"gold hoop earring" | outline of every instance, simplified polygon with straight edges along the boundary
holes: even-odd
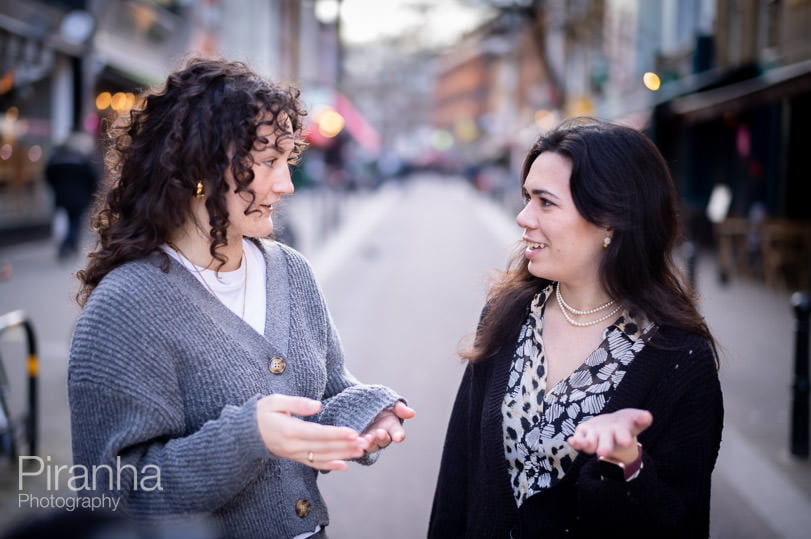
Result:
[[[196,185],[195,194],[194,193],[195,198],[200,198],[205,196],[204,187],[204,185],[202,181],[198,181]]]
[[[608,236],[604,238],[603,243],[603,248],[607,248],[611,243],[612,239]]]

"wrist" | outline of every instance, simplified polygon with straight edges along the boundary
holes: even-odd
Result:
[[[636,445],[637,453],[635,458],[629,462],[611,457],[598,457],[601,476],[605,478],[623,481],[628,481],[635,478],[642,466],[642,446],[638,441]]]

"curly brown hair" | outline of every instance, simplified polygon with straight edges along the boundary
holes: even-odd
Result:
[[[306,114],[299,100],[300,92],[296,87],[282,87],[258,76],[243,63],[209,58],[194,58],[170,75],[163,86],[143,95],[143,105],[134,109],[110,129],[110,146],[105,157],[110,181],[90,224],[98,234],[96,250],[89,254],[89,263],[77,275],[82,285],[75,299],[84,306],[90,294],[108,273],[122,264],[160,251],[160,246],[168,241],[172,232],[180,228],[192,218],[190,201],[199,182],[203,182],[210,227],[210,254],[222,264],[226,261],[217,248],[226,244],[229,220],[225,196],[229,188],[225,178],[227,169],[235,181],[237,191],[255,196],[250,187],[253,177],[251,151],[257,143],[268,144],[268,138],[256,136],[259,125],[271,125],[276,136],[275,143],[278,150],[281,139],[292,137],[294,146],[291,156],[294,160],[303,150],[302,119]],[[163,269],[168,272],[168,257]]]

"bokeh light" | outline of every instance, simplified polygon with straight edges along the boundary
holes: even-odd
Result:
[[[333,109],[325,109],[317,117],[317,122],[320,134],[328,138],[331,138],[337,136],[345,126],[345,121],[342,115]]]
[[[29,160],[33,162],[38,162],[41,158],[43,153],[42,149],[40,145],[34,145],[29,148],[28,155]]]
[[[110,107],[112,98],[112,95],[108,92],[105,91],[98,94],[96,98],[96,108],[99,110],[104,110]]]
[[[652,72],[646,72],[643,76],[643,83],[645,87],[652,91],[656,91],[660,89],[661,81],[658,75]]]

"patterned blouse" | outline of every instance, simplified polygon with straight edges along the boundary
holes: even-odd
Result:
[[[600,413],[622,379],[629,365],[646,343],[641,337],[652,329],[654,325],[647,323],[643,329],[624,310],[603,333],[604,340],[568,378],[562,380],[546,394],[546,363],[542,334],[545,303],[554,293],[554,282],[533,298],[529,315],[520,332],[512,364],[502,408],[505,451],[511,483],[518,507],[530,496],[554,485],[562,479],[578,453],[565,440],[572,435],[578,424]]]

